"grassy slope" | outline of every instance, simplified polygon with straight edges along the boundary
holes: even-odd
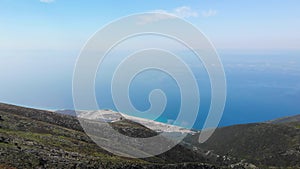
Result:
[[[208,159],[201,154],[190,150],[179,144],[171,150],[165,153],[155,157],[144,159],[131,159],[115,156],[95,145],[83,131],[76,118],[50,112],[26,108],[4,104],[0,104],[0,168],[10,167],[25,168],[34,168],[38,167],[45,168],[144,168],[215,168],[214,166],[202,164],[202,162],[215,163],[224,157],[222,156],[215,161]],[[293,120],[290,123],[290,116],[288,122],[277,124],[265,123],[238,125],[217,129],[211,138],[206,143],[199,145],[197,142],[197,135],[186,139],[188,143],[194,145],[203,150],[212,150],[214,153],[240,159],[244,159],[262,168],[274,166],[280,168],[300,168],[300,122]],[[120,132],[129,136],[146,137],[155,135],[156,133],[141,125],[130,121],[125,120],[111,125]]]
[[[238,157],[246,160],[258,166],[272,166],[283,167],[300,168],[300,122],[292,122],[294,123],[274,124],[262,123],[231,126],[218,129],[216,131],[210,139],[205,143],[199,146],[204,149],[212,150],[216,153],[223,155]]]
[[[39,121],[16,115],[12,115],[1,111],[1,116],[5,120],[1,122],[0,135],[0,145],[1,155],[0,162],[12,166],[23,168],[23,167],[28,168],[44,165],[44,163],[51,163],[48,167],[56,167],[60,168],[67,165],[71,167],[83,165],[84,166],[106,166],[112,166],[111,162],[116,165],[130,162],[139,163],[145,163],[145,161],[139,160],[129,160],[114,156],[100,148],[96,145],[82,132]],[[49,165],[45,164],[45,168]]]
[[[202,158],[198,157],[194,152],[179,145],[170,151],[156,157],[145,159],[132,159],[115,156],[97,146],[90,139],[82,130],[78,122],[74,117],[57,114],[50,112],[8,105],[4,104],[0,104],[0,164],[0,168],[10,167],[23,168],[35,168],[39,167],[44,168],[144,168],[204,168],[216,168],[211,166],[200,163]],[[134,123],[122,123],[115,124],[115,128],[122,127],[136,128],[136,131],[143,132],[142,137],[145,133],[154,134],[151,130],[145,128]],[[178,163],[176,164],[168,164],[170,163]]]

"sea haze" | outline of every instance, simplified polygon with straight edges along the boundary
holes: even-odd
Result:
[[[227,98],[225,110],[219,126],[225,126],[243,123],[259,122],[300,113],[300,52],[281,51],[249,53],[250,52],[220,52],[220,56],[225,70],[227,81]],[[76,59],[76,54],[72,53],[64,53],[48,52],[47,56],[41,57],[39,52],[27,52],[29,58],[12,53],[6,53],[6,59],[0,62],[0,74],[1,78],[0,99],[1,102],[11,103],[33,107],[47,109],[73,109],[72,96],[72,77],[74,66]],[[165,93],[168,99],[165,111],[157,120],[161,122],[170,123],[176,118],[180,108],[180,92],[175,80],[171,77],[157,70],[150,70],[142,73],[135,77],[131,84],[129,91],[129,95],[133,105],[140,111],[146,111],[150,106],[148,96],[152,89],[161,88]],[[201,98],[199,113],[198,117],[194,126],[195,129],[201,129],[210,105],[210,96],[211,92],[209,78],[201,62],[194,57],[191,53],[183,52],[178,54],[188,63],[196,77],[199,87]],[[119,59],[115,59],[110,65],[99,70],[96,80],[96,87],[95,91],[100,108],[111,109],[116,110],[110,94],[110,84],[109,80],[111,72]],[[144,114],[140,116],[147,118]]]

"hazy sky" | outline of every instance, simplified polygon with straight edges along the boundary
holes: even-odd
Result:
[[[286,49],[300,49],[300,0],[268,0],[264,1],[260,0],[237,0],[233,1],[217,0],[167,0],[163,1],[159,0],[147,0],[110,1],[90,0],[78,0],[74,1],[66,0],[0,0],[0,28],[1,36],[0,47],[1,51],[20,50],[65,50],[78,51],[92,34],[107,23],[120,17],[136,13],[154,11],[162,11],[174,14],[184,18],[191,22],[204,32],[218,49]]]

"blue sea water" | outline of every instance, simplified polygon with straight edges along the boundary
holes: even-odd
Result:
[[[219,126],[225,126],[245,123],[260,122],[290,115],[300,114],[300,52],[283,51],[261,52],[220,52],[220,57],[224,66],[227,82],[227,97],[225,109],[221,120]],[[45,109],[73,109],[72,96],[72,76],[77,54],[73,53],[49,52],[47,56],[39,57],[39,53],[29,53],[27,58],[14,53],[8,53],[2,56],[2,60],[0,64],[0,75],[1,79],[0,96],[0,101],[3,102]],[[129,95],[133,105],[140,111],[146,111],[150,106],[148,96],[152,89],[161,88],[165,93],[168,100],[165,111],[157,120],[163,122],[168,123],[176,118],[180,108],[180,91],[175,81],[169,76],[159,71],[151,70],[140,74],[132,81]],[[195,129],[201,129],[210,106],[210,95],[211,93],[209,79],[205,70],[201,63],[194,60],[190,57],[186,57],[185,61],[189,63],[198,83],[201,97],[199,113],[194,126]],[[109,74],[103,74],[99,73],[96,80],[96,94],[100,108],[116,109],[111,98],[109,84],[110,83],[104,79],[109,78]],[[102,67],[105,71],[110,69]]]
[[[220,54],[223,63],[227,81],[227,99],[225,109],[221,120],[219,126],[225,126],[244,123],[259,122],[300,113],[300,55],[295,53],[273,52],[275,53],[248,54],[240,53]],[[167,75],[159,71],[152,70],[139,74],[132,82],[130,88],[130,98],[134,106],[141,111],[145,111],[150,108],[148,97],[151,90],[158,88],[163,90],[167,96],[168,102],[165,111],[157,120],[166,123],[175,120],[180,109],[180,91],[174,79]],[[195,129],[201,129],[205,121],[210,106],[211,94],[209,79],[204,67],[188,54],[184,54],[189,56],[184,59],[191,67],[198,83],[201,97],[199,113],[194,126]],[[109,84],[99,87],[104,80],[103,75],[100,73],[95,84],[99,84],[96,90],[99,106],[105,108],[116,109],[111,98]],[[141,117],[147,117],[147,115],[142,114]],[[104,69],[109,71],[109,68]]]

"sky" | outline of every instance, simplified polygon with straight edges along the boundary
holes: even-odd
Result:
[[[144,12],[161,12],[176,15],[191,23],[204,33],[216,48],[223,62],[228,82],[228,101],[230,105],[226,106],[227,114],[225,113],[223,125],[270,119],[299,113],[300,109],[298,101],[300,94],[300,65],[300,17],[300,0],[237,0],[233,1],[217,0],[132,0],[107,1],[95,0],[0,0],[0,102],[4,102],[45,109],[57,109],[72,108],[72,78],[75,64],[80,51],[92,35],[104,26],[121,17]],[[232,121],[231,113],[235,113],[237,121]],[[256,112],[260,115],[253,116],[251,112]],[[264,111],[269,113],[261,115]]]
[[[285,0],[287,1],[275,0],[262,1],[258,0],[236,1],[213,0],[209,1],[199,0],[169,0],[165,1],[153,0],[149,1],[143,0],[116,1],[82,0],[70,1],[68,0],[0,0],[0,21],[1,25],[0,30],[1,34],[0,49],[6,51],[15,50],[64,50],[77,51],[83,46],[87,39],[103,26],[118,18],[136,13],[156,11],[161,11],[174,14],[187,20],[199,28],[210,39],[217,49],[262,50],[298,50],[300,47],[300,13],[299,9],[300,3],[298,0]]]

